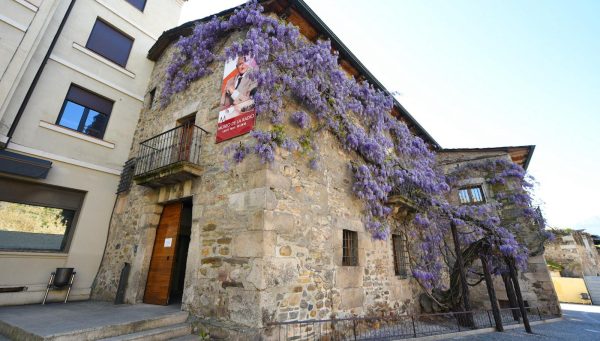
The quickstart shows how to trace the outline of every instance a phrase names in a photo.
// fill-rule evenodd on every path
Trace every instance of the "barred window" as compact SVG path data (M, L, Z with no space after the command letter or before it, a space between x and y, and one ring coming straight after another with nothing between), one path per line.
M123 168L118 186L117 193L121 193L130 190L133 180L133 176L135 169L136 159L132 158L126 162Z
M481 186L472 186L459 189L458 193L460 202L462 204L481 203L485 201L483 193Z
M407 240L406 236L402 234L393 234L392 237L393 250L394 262L394 267L395 275L404 278L408 277L409 260Z
M358 236L357 232L348 230L343 230L343 243L342 250L343 248L342 263L343 266L358 266Z

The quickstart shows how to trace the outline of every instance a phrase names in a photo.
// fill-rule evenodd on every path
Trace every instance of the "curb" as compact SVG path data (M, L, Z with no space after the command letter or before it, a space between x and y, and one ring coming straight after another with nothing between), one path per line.
M443 334L414 338L408 339L411 340L424 341L443 340L451 338L468 336L496 332L495 327L490 327L474 330ZM558 318L556 318L545 320L529 322L532 327L533 326L548 323L563 321L564 320L563 316ZM521 323L517 324L504 326L504 330L510 330L524 327Z

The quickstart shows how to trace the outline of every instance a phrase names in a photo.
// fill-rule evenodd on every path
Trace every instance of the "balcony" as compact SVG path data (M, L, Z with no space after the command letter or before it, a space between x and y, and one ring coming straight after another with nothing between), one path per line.
M134 179L137 184L152 187L158 187L183 182L201 175L203 169L199 166L202 136L209 134L205 130L192 124L187 124L169 130L140 143L140 147L135 167Z
M396 215L400 213L404 217L407 213L417 211L418 209L418 199L420 190L413 182L406 181L401 184L394 187L390 193L388 197L388 205L392 206Z

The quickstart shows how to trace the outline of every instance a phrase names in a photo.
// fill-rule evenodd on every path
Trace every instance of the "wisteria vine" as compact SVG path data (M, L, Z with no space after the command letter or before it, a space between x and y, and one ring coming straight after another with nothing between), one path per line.
M522 259L524 249L517 244L509 229L501 230L501 219L495 218L491 207L468 208L451 206L445 198L450 189L449 182L435 166L435 155L422 139L412 134L406 124L390 115L393 105L393 97L364 81L360 82L349 76L340 68L337 53L333 52L329 41L310 42L300 34L298 28L263 13L263 8L255 1L251 1L226 17L216 17L196 25L191 35L180 38L167 71L167 78L161 94L161 104L166 107L173 95L186 89L192 82L213 72L213 61L224 61L240 55L252 55L258 66L251 73L258 85L254 98L257 116L270 120L271 130L265 131L256 129L250 134L254 141L230 145L225 151L235 163L240 163L250 154L256 154L263 163L274 162L276 148L280 147L292 151L300 151L307 154L311 169L319 168L318 147L314 141L314 136L326 130L336 137L343 149L360 156L348 165L354 174L353 192L365 205L365 226L375 239L387 239L391 231L389 219L392 210L386 202L394 190L408 184L418 188L422 213L417 214L408 233L421 241L412 274L428 289L439 284L443 256L437 247L444 239L450 219L462 227L477 225L485 226L469 236L480 237L491 230L496 237L495 242L503 253ZM218 43L231 31L245 32L244 36L226 47L222 56L215 52ZM294 98L305 110L288 113L284 107L283 98ZM285 127L288 122L304 132L296 140L285 135ZM523 174L510 166L495 181L501 182L510 177L519 177Z

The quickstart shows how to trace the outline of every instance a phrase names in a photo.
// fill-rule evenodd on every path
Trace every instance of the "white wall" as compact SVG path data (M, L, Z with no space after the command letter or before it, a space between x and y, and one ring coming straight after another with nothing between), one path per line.
M10 252L0 250L0 273L12 275L0 277L0 287L27 286L26 292L0 294L0 305L38 303L43 297L50 272L57 267L75 267L77 274L72 295L73 299L87 299L102 257L121 169L128 157L135 129L154 63L146 58L147 52L162 32L175 26L178 21L182 3L178 0L148 1L144 13L123 0L77 0L39 80L13 136L7 150L48 160L54 162L47 178L36 182L85 191L85 197L68 251L63 253ZM6 134L68 6L69 1L53 0L39 0L26 3L21 0L0 0L0 53L0 138L6 138ZM100 140L55 124L71 82L111 99L114 103L104 138ZM86 49L85 44L98 16L135 39L126 66L121 67Z

